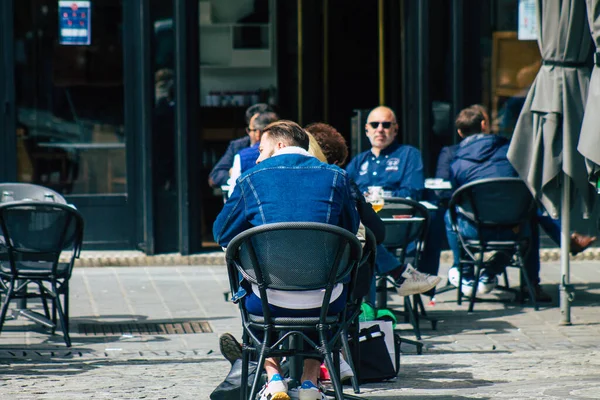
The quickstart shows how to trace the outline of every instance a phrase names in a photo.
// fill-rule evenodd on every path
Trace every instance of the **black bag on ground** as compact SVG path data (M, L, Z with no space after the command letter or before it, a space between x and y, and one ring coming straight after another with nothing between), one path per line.
M385 333L381 331L379 325L375 325L362 329L359 333L359 361L357 371L359 382L377 382L395 378L398 374L400 363L400 343L398 335L394 335L394 341L396 364L395 369L390 354L385 343Z
M210 400L239 400L240 396L242 365L242 359L237 359L232 366L227 376L223 382L217 386L210 396ZM248 392L249 394L256 370L256 362L252 361L249 364L248 374L249 372L248 383Z

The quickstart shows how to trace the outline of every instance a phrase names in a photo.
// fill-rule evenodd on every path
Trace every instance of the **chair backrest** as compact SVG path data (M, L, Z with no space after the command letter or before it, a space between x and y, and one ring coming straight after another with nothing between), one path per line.
M67 202L63 196L57 192L44 186L26 183L0 183L0 194L6 191L9 191L13 193L13 199L16 201L27 199L37 201L51 201L62 204L67 204ZM50 196L52 197L45 197Z
M232 263L248 282L271 289L286 290L311 290L324 288L329 284L340 282L346 278L361 256L361 246L355 235L344 229L329 224L301 222L285 222L264 225L250 229L236 236L228 245L226 255L228 264Z
M482 227L511 227L528 222L535 209L535 200L525 183L519 178L490 178L471 182L461 187L454 193L449 204L452 220L456 223L457 211L470 220Z
M73 249L78 253L83 237L83 230L84 224L82 216L77 210L70 206L58 203L46 202L31 202L10 202L0 204L0 226L9 255L14 259L24 257L29 260L36 260L35 256L40 256L43 260L57 259L62 250Z
M414 200L402 198L390 198L385 200L384 208L378 214L384 221L386 229L385 239L383 245L389 248L405 248L411 243L416 241L422 244L425 239L429 222L429 213L426 207ZM395 219L399 220L389 221L385 219Z

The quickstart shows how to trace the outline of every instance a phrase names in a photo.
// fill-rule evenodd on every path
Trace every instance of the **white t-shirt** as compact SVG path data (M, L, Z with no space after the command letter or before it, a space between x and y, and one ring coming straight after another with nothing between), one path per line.
M267 296L269 304L280 307L290 309L305 309L320 308L323 303L323 298L325 293L325 289L301 291L286 291L270 289L267 289ZM340 296L343 291L343 284L338 284L333 288L330 303L336 300ZM252 285L252 290L255 295L260 298L260 294L258 286Z

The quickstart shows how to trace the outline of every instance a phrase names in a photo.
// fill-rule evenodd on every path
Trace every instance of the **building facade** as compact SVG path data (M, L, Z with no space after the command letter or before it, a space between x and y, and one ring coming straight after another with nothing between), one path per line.
M229 141L245 135L244 108L258 101L272 103L282 117L306 124L323 120L335 126L347 139L353 154L360 150L356 139L362 129L352 120L356 112L384 103L396 110L401 128L400 140L422 149L427 174L432 174L440 148L458 141L452 127L453 116L464 106L481 102L490 108L495 128L508 136L520 102L540 65L535 40L518 40L518 8L529 1L507 0L379 0L356 2L341 0L65 0L5 0L0 3L0 99L4 108L0 116L0 180L38 183L59 190L83 213L86 223L85 245L87 249L139 249L149 254L168 252L194 253L212 245L211 225L223 202L219 189L208 186L208 172L223 153Z

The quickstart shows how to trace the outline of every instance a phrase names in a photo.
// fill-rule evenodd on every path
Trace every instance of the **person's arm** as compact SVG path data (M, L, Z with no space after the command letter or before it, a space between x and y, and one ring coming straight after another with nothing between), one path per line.
M229 171L232 166L234 157L236 153L234 147L234 143L231 141L225 153L213 168L209 175L209 184L214 187L219 187L227 184L229 177Z
M452 149L448 146L442 148L438 158L436 169L436 173L435 177L440 178L446 180L450 180L450 164L454 155Z
M252 227L252 225L247 221L245 213L245 205L243 196L239 186L237 185L214 222L213 229L213 235L216 242L223 247L227 247L230 241L238 234Z
M340 180L338 184L342 199L341 200L341 213L339 222L339 226L348 230L354 234L357 233L360 222L360 218L352 195L349 181L347 176L343 176Z
M419 200L424 187L424 179L422 158L419 151L412 147L406 154L407 159L400 183L400 187L393 190L393 196L407 198L409 197L414 200Z
M365 227L369 228L374 235L377 245L383 242L385 238L385 225L373 208L366 200L356 184L350 179L351 193L357 209L361 221Z

